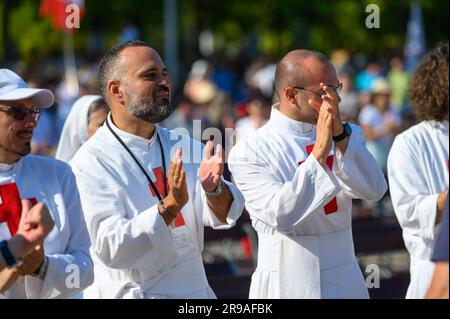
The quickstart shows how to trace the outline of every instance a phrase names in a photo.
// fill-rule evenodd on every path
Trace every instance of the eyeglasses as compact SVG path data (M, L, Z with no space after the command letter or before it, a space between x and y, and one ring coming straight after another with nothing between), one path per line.
M338 82L338 84L334 85L325 84L325 86L326 86L333 89L338 94L340 94L342 90L343 85L342 82ZM318 91L305 88L306 87L293 86L292 88L296 89L301 90L309 91L319 95L324 95L326 94L325 91Z
M28 109L24 107L18 106L12 106L0 105L0 110L4 111L10 114L14 119L18 121L24 121L28 114L31 114L32 117L35 122L37 122L39 118L40 114L40 109L35 107Z

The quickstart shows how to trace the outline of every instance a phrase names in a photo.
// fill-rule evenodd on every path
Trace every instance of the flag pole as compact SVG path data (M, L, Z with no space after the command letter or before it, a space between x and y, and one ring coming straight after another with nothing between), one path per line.
M78 96L79 92L79 85L74 48L73 40L73 36L71 32L63 31L64 42L64 57L65 77L66 89L70 96Z

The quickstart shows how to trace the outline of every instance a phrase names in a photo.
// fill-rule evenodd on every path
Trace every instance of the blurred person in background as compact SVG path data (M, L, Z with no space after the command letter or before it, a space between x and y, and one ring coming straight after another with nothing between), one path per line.
M402 228L405 245L410 255L410 267L411 281L405 298L423 298L430 283L434 267L431 258L437 230L443 216L445 200L448 193L449 179L449 55L448 44L439 46L428 53L422 60L412 75L409 87L409 95L417 118L420 122L397 136L390 151L388 161L388 173L392 203L398 220Z
M435 264L435 267L432 279L425 298L430 299L449 299L449 196L447 195L442 222L433 252L432 260Z
M371 91L372 87L373 87L374 81L381 77L381 69L380 65L376 62L372 62L368 63L365 69L358 73L355 79L355 85L358 92L361 91Z
M78 99L73 106L65 122L59 142L55 157L57 159L67 162L69 162L81 146L83 144L103 125L109 112L109 108L105 100L99 95L87 95Z
M429 299L449 299L449 197L447 193L447 197L444 210L444 215L438 237L437 238L433 253L432 260L435 264L433 275L430 286L425 297Z
M175 110L163 123L164 126L171 130L178 128L182 128L187 129L191 137L193 134L193 118L192 120L193 107L192 103L187 97L181 96L175 104Z
M390 107L391 95L391 89L387 81L379 79L373 83L372 94L372 104L364 106L359 115L358 120L364 131L368 149L376 160L380 168L386 173L386 166L388 154L393 141L400 128L401 122L400 116Z
M392 89L392 107L399 115L406 111L408 100L407 102L408 87L409 75L404 69L403 61L398 57L394 57L390 62L390 69L387 75L387 79Z
M249 97L246 108L248 114L249 115L236 121L235 127L236 133L236 142L241 140L255 131L266 123L270 117L271 106L270 101L263 95L259 93L256 93Z
M338 79L342 84L342 90L340 94L341 99L340 106L340 110L343 121L347 121L349 122L356 123L359 112L358 103L358 95L354 89L353 85L352 80L349 74L344 71L338 74Z
M53 104L50 108L42 110L40 117L34 132L31 144L32 149L32 153L46 156L53 155L59 139L60 131L58 127L59 125L58 110L59 104L56 98ZM50 90L55 95L57 84L58 83L56 79L48 79L42 87ZM39 83L35 81L30 81L29 87L40 87Z

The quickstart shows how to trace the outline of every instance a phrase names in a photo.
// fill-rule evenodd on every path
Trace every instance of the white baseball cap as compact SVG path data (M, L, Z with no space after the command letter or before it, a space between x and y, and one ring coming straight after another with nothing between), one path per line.
M28 86L23 80L20 76L8 69L0 69L0 101L16 101L25 99L32 98L33 102L33 106L40 108L48 108L53 105L54 100L54 96L52 92L48 89L44 89L28 88Z

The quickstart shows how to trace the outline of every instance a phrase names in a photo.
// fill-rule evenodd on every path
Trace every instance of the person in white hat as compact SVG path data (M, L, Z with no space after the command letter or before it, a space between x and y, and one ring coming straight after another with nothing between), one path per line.
M364 130L368 150L373 155L381 169L386 173L387 157L391 146L396 135L400 130L401 120L400 116L391 107L391 88L388 82L381 78L372 83L372 104L366 105L362 110L357 120Z
M0 272L1 298L68 298L80 292L93 281L93 265L88 251L90 243L82 211L74 176L68 164L50 158L29 155L31 148L31 140L41 109L51 107L55 98L50 90L28 88L25 82L15 73L7 69L0 69L0 152L0 252L8 267ZM19 224L22 215L36 209L49 211L55 226L42 243L38 245L22 260L18 259L11 252L8 240L20 230Z

